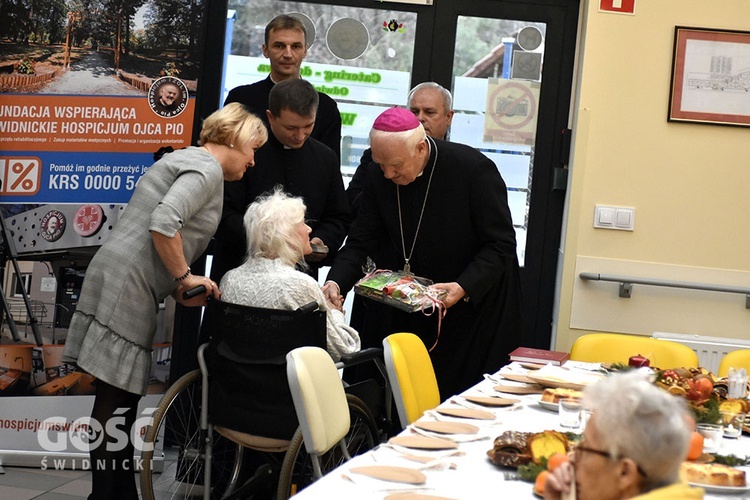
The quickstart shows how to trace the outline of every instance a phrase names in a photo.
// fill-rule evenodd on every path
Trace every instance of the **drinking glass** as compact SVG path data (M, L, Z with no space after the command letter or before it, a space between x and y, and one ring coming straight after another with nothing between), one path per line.
M727 438L739 438L742 432L743 425L746 417L744 413L740 413L725 411L721 411L720 413L724 428L723 436Z
M743 368L738 369L731 367L727 376L728 384L728 391L727 398L742 398L746 397L748 376L747 371Z
M580 399L572 398L564 398L559 400L558 408L560 425L565 428L578 428L581 424L581 420L582 404Z
M581 432L585 429L588 422L591 416L592 412L591 410L587 409L583 409L581 412Z
M724 431L723 425L706 423L699 423L696 427L697 431L704 437L704 452L709 453L715 453L719 450Z

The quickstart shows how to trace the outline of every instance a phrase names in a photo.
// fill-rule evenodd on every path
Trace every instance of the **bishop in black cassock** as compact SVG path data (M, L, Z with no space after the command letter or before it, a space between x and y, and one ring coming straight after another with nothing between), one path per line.
M402 270L407 258L412 274L433 280L435 287L447 291L447 313L440 323L438 314L407 313L382 303L368 308L361 337L363 348L382 345L382 339L392 333L404 331L418 334L428 349L437 343L430 353L442 398L458 393L480 381L483 373L495 371L508 362L508 353L520 344L523 335L521 294L515 235L507 200L507 188L494 163L478 151L468 146L427 137L421 125L410 111L392 107L375 120L370 137L374 161L367 166L367 187L362 196L362 203L345 244L331 268L324 290L329 296L341 298L340 293L348 291L363 275L362 265L369 254L379 269Z

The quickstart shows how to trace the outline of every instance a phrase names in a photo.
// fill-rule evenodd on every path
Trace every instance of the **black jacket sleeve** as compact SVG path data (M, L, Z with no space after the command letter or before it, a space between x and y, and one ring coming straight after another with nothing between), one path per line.
M346 190L346 194L350 205L353 217L355 217L361 204L361 196L367 185L367 178L365 174L366 167L372 162L372 153L370 147L364 151L359 164Z

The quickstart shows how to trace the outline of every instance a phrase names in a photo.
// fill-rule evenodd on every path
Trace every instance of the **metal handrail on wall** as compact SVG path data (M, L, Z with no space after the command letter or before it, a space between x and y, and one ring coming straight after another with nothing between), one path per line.
M709 284L648 278L642 278L586 272L582 272L578 275L581 279L589 281L602 281L619 283L619 297L624 298L630 298L632 291L632 285L636 284L698 290L741 294L745 295L745 308L750 309L750 287L745 287Z

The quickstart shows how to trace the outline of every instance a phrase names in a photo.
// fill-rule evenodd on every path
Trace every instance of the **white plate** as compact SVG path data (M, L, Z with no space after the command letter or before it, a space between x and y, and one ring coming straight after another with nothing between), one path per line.
M542 400L536 402L543 408L549 411L553 412L558 413L559 409L558 408L558 403L543 401L540 401Z
M710 485L688 482L692 486L703 488L707 493L738 493L750 491L750 486L737 487L733 486L720 486Z

